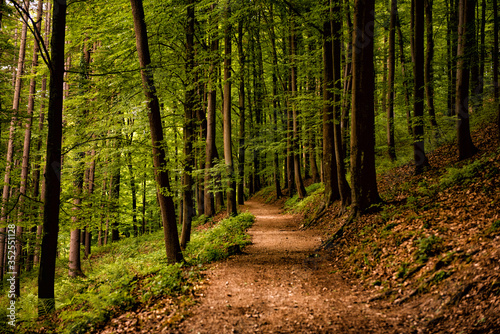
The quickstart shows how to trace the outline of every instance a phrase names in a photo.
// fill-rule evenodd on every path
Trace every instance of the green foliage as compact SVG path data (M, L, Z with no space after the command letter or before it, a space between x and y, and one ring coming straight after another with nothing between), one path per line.
M324 191L324 185L321 183L310 184L307 188L306 186L306 191L308 195L305 199L300 200L297 194L287 200L284 205L285 210L296 213L303 213L312 206L317 206L317 204L321 198Z
M441 238L434 235L430 235L430 236L418 239L417 242L417 250L415 255L415 259L420 263L424 263L432 256L438 253L442 242Z
M190 286L196 275L184 275L184 264L168 264L165 254L162 230L157 232L134 238L127 238L118 242L95 248L90 259L82 262L83 270L87 276L83 278L67 278L67 258L58 259L58 278L55 285L56 306L60 311L59 317L61 321L58 325L57 333L87 333L97 324L108 320L117 310L124 311L138 304L147 302L162 295L173 295L185 292ZM253 224L254 217L247 212L240 215L223 220L210 229L193 232L192 240L184 252L184 256L191 265L201 265L208 262L222 259L234 253L235 246L238 250L251 242L245 230ZM22 297L18 301L19 309L18 317L23 323L23 330L36 330L36 324L33 320L37 318L36 274L22 277ZM6 310L6 293L1 293L0 310ZM195 225L205 222L207 217L199 217ZM0 315L0 324L6 319L3 311Z
M483 170L485 166L485 162L479 159L470 164L466 165L461 168L455 168L453 167L447 168L447 173L440 178L439 185L441 189L445 189L458 184L466 186Z
M189 263L196 264L201 264L222 259L228 256L233 252L235 248L242 247L250 243L250 237L244 233L246 229L250 227L254 221L254 217L249 213L241 213L239 216L228 218L222 221L214 227L208 230L199 232L192 236L191 240L184 253L185 258Z
M488 232L494 234L492 233L496 233L500 231L500 220L497 220L493 222L491 226L488 230Z
M431 282L434 284L436 284L451 276L451 274L449 271L441 270L440 270L433 275Z

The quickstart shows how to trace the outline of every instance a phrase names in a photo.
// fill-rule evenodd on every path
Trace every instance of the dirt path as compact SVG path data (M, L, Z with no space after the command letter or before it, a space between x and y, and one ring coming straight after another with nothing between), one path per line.
M192 316L182 322L178 329L180 333L351 333L382 333L399 332L395 326L401 319L386 317L383 310L373 309L365 302L369 297L336 274L329 263L327 253L315 251L320 244L320 240L313 230L299 230L300 222L294 216L280 214L280 208L274 205L263 204L255 201L248 201L241 211L247 210L256 216L255 225L248 231L252 236L253 244L244 249L244 254L233 256L228 260L212 266L207 272L208 287L204 292L204 296L192 311Z

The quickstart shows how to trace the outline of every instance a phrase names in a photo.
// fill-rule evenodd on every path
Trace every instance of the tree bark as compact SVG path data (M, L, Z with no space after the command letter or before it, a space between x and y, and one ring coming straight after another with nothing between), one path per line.
M405 101L405 105L407 122L407 126L409 135L413 135L412 124L410 106L410 89L408 86L408 77L406 67L406 57L404 51L404 41L401 28L401 22L397 10L396 6L396 25L399 43L399 49L401 68L401 73L403 80L403 86Z
M193 190L193 181L192 172L194 164L193 150L194 132L194 126L196 97L194 87L193 83L194 79L194 39L195 15L194 0L190 0L187 9L186 46L186 60L185 69L187 80L187 85L185 93L185 98L184 107L185 111L184 120L184 140L183 185L182 189L183 205L183 220L180 246L184 249L190 240L191 230L191 225L194 214Z
M231 58L232 54L231 45L231 39L232 29L230 21L231 10L230 5L230 0L227 0L225 6L225 18L224 45L224 80L223 121L224 124L223 129L224 155L227 172L229 179L227 186L227 212L229 216L237 215L236 187L236 183L234 177L234 170L232 153L231 124Z
M342 69L341 62L342 34L342 26L341 22L338 18L341 13L341 8L340 4L334 2L333 8L333 20L331 20L331 25L333 41L333 72L334 88L335 88L333 96L334 100L333 107L333 121L334 149L337 177L338 194L340 196L342 211L351 203L351 190L346 178L346 170L344 162L345 154L343 144L341 124L342 104L341 96L342 86L342 78L341 73Z
M426 49L427 53L425 58L424 73L425 95L426 95L427 105L431 126L434 133L434 137L438 138L438 125L436 120L434 98L434 73L433 69L434 51L433 17L432 15L433 7L433 0L424 0L425 16L426 42L427 42Z
M37 141L35 151L36 155L33 172L33 199L44 199L44 191L45 182L42 182L42 186L40 187L40 177L42 153L42 137L40 136ZM39 133L42 133L44 125L45 111L45 99L47 88L47 77L44 73L41 83L40 104L38 126ZM44 41L45 45L49 45L51 9L51 4L50 0L47 4L47 10L45 19L44 36ZM35 252L33 262L38 265L40 259L40 246L42 235L42 225L37 226ZM39 191L42 187L42 192ZM39 212L42 216L43 213Z
M476 0L460 0L459 7L459 21L457 59L457 64L456 103L457 126L458 144L458 148L459 160L467 159L476 153L477 149L472 142L470 134L469 102L470 98L469 91L470 74L473 58L471 51L474 47L475 43L475 33L474 28Z
M332 24L329 11L327 11L328 18L323 25L323 115L323 180L325 187L325 204L327 207L340 198L340 194L338 190L337 168L334 143L335 143L334 130L334 91L335 86L334 80L335 76L334 71L334 54L333 47Z
M216 156L216 98L217 94L216 87L216 75L218 46L217 29L215 26L210 33L210 54L209 58L210 63L207 88L207 128L205 160L205 185L204 189L205 193L205 215L212 218L215 214L214 192L213 185L214 182L211 170L213 167L213 162ZM213 14L215 10L215 5L213 3L211 10Z
M497 0L493 0L494 18L494 42L492 54L493 62L493 73L494 95L494 100L495 104L498 109L497 126L500 134L500 94L499 71L499 28L500 30L499 24L498 9L497 4Z
M245 154L245 83L245 60L245 55L243 49L243 21L241 18L238 24L238 50L240 67L239 98L239 121L239 132L238 155L238 189L237 193L238 205L243 205L245 200L244 188Z
M424 2L420 0L412 0L412 19L413 41L412 46L414 78L414 104L413 127L413 137L414 141L413 148L414 152L415 174L417 175L422 173L425 167L429 166L428 160L425 153L424 136L424 102L425 94L424 71Z
M26 15L24 15L21 33L17 67L15 74L14 87L13 108L12 106L13 114L10 124L8 141L7 146L6 164L4 178L4 183L2 195L2 205L0 221L0 225L5 226L8 220L7 213L7 208L9 200L11 176L13 168L14 144L20 101L22 81L24 70L25 57L27 33ZM5 239L6 228L2 227L0 230L0 282L2 282L4 270L5 244L6 237ZM23 4L24 8L29 8L29 2L25 0ZM20 249L20 241L16 240L16 249ZM16 253L16 263L19 262L20 253ZM16 234L18 234L18 228L22 233L22 228L19 226L16 227ZM16 284L16 291L18 291L19 284ZM16 281L17 283L18 276L16 276Z
M38 315L42 316L55 310L54 290L55 268L59 227L59 214L61 183L60 184L61 170L62 122L64 71L65 57L64 53L67 4L65 0L54 1L52 18L51 57L49 91L47 148L45 182L46 186L44 200L43 235L42 239L40 264L38 280Z
M456 71L455 67L457 59L457 43L456 45L458 26L458 0L447 0L446 3L448 12L447 19L447 60L448 82L448 87L447 100L448 104L447 113L448 116L453 116L455 112L454 113L456 102Z
M276 37L274 27L274 19L273 8L270 4L270 12L269 14L271 18L270 29L270 35L272 50L272 63L273 67L272 76L272 88L273 96L272 100L273 114L273 123L274 141L277 142L278 140L278 115L277 117L278 107L278 61L276 45ZM280 178L279 155L277 150L273 153L274 185L277 199L283 197L280 183Z
M394 132L394 102L395 94L394 90L395 68L395 28L397 17L396 18L397 0L391 0L390 17L389 37L388 41L389 45L388 66L387 101L387 134L388 154L391 161L396 161L396 154Z
M293 122L292 145L294 165L294 176L299 199L305 198L307 194L302 180L299 147L299 112L297 104L295 100L298 93L297 88L297 66L295 61L296 55L296 45L297 41L295 24L294 20L294 16L292 16L290 41L291 71L291 91Z
M29 93L27 111L28 116L25 125L25 131L23 145L23 151L21 171L20 196L18 204L20 208L18 218L18 223L16 229L16 263L14 271L16 272L16 296L20 297L20 290L19 279L21 272L21 257L23 250L23 238L24 222L29 220L27 217L27 210L24 206L24 200L27 193L27 185L28 181L31 139L32 117L34 109L36 89L36 79L35 75L38 62L38 57L39 45L35 40L33 51L31 70L32 77L30 81ZM37 7L36 21L37 23L35 27L39 32L41 28L41 19L43 12L43 1L39 1ZM32 245L28 250L31 252ZM28 8L27 3L25 8Z
M376 180L375 163L374 108L374 90L375 92L373 55L374 45L374 0L355 0L354 11L353 56L353 81L351 135L351 169L352 203L353 216L359 215L365 211L373 204L380 202Z
M144 19L144 13L142 0L130 0L133 14L137 48L142 77L143 87L148 104L148 113L153 151L153 162L157 187L157 195L160 206L164 235L167 258L169 262L180 262L183 258L180 247L176 223L175 210L173 200L170 194L170 183L168 173L165 169L166 161L166 154L165 150L162 146L163 140L163 132L158 98L156 92L152 70L150 67L151 63L146 26Z

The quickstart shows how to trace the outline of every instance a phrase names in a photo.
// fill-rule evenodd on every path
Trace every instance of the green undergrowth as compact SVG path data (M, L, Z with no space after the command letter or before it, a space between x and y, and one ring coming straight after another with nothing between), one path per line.
M22 288L21 297L18 301L18 325L15 332L38 332L45 326L45 332L62 333L85 333L90 332L114 315L144 304L150 303L162 296L177 296L181 295L192 296L189 292L199 278L198 271L207 263L225 258L250 243L250 236L245 232L252 224L255 218L249 213L241 213L240 215L222 220L211 228L197 231L193 230L191 241L184 252L185 264L168 264L166 257L162 231L133 238L128 238L112 244L94 248L90 258L82 261L82 268L87 277L71 278L67 276L67 259L58 259L55 289L57 316L42 320L37 320L37 296L36 277L35 273L24 276L21 283ZM0 310L6 310L7 301L3 290L0 301ZM0 313L0 326L4 329L6 313Z
M324 185L320 183L315 183L306 187L307 196L301 200L297 194L287 200L284 204L284 208L287 212L292 213L299 213L303 214L317 208L318 204L321 200L324 192Z

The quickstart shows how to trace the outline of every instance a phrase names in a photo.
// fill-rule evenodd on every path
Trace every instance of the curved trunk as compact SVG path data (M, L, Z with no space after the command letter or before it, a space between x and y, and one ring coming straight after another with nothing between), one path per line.
M176 223L175 208L173 200L170 194L170 182L168 173L165 169L166 161L166 153L162 144L164 140L159 103L155 87L152 70L150 68L151 62L142 0L130 0L133 14L137 49L141 71L144 92L148 102L148 115L150 127L153 150L153 162L157 187L157 196L160 208L164 233L164 237L167 257L169 262L180 262L183 258L180 247Z

